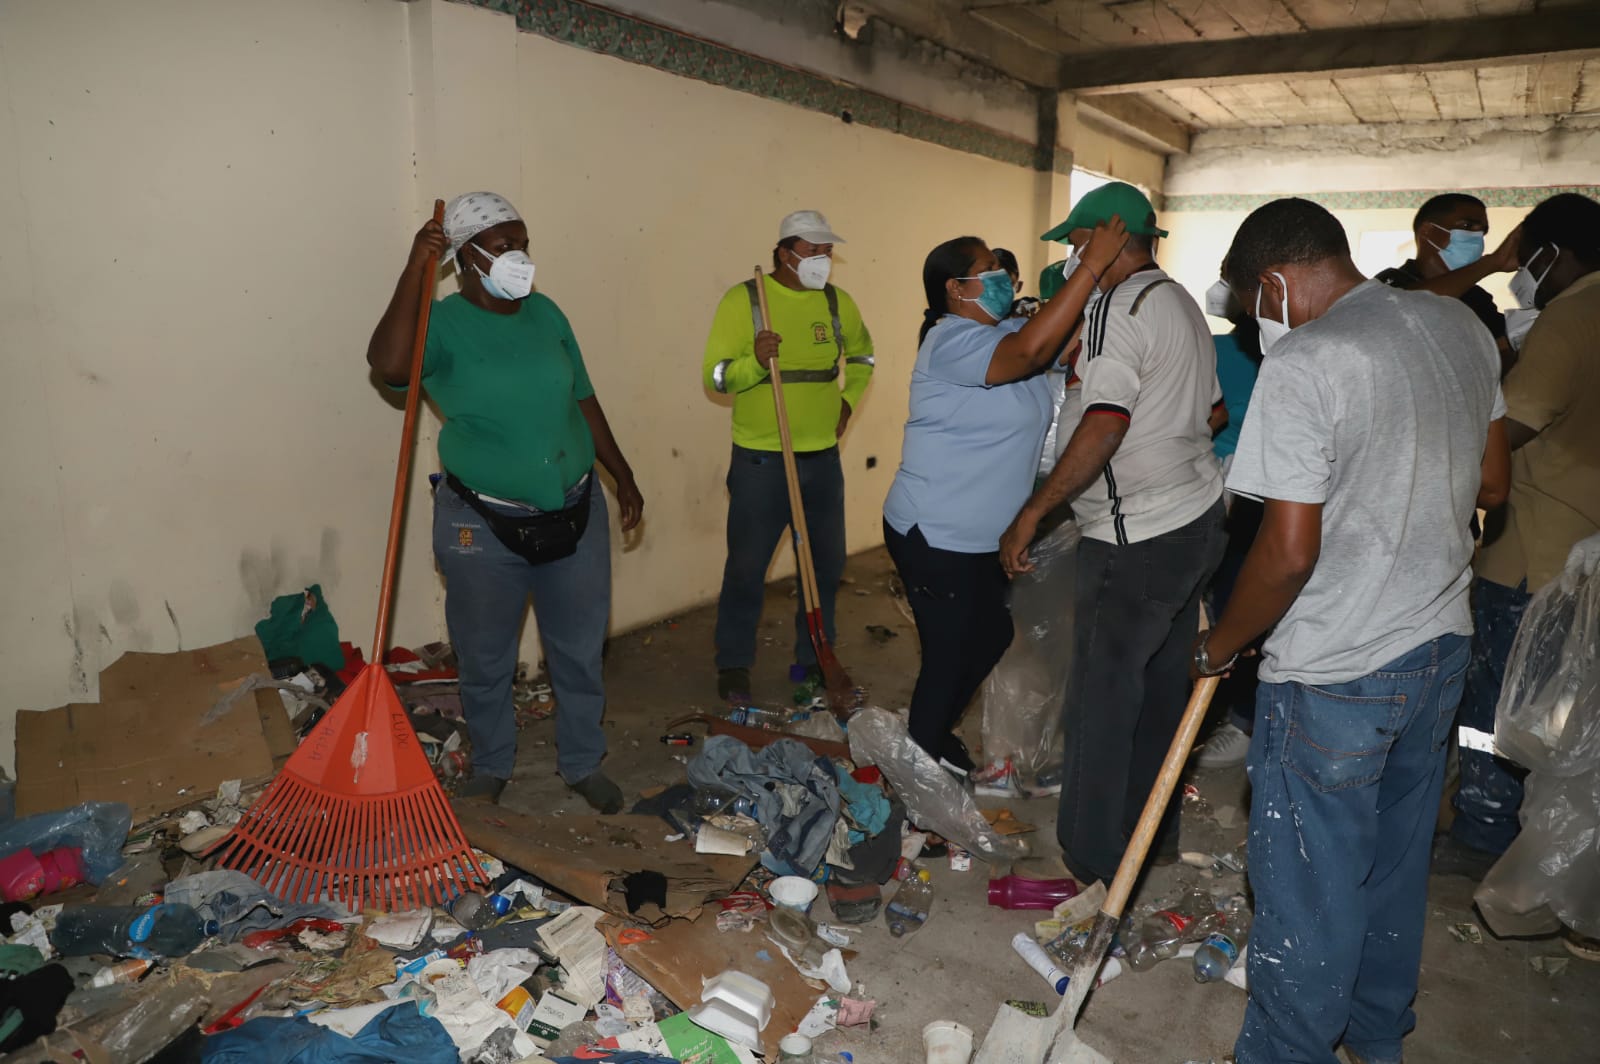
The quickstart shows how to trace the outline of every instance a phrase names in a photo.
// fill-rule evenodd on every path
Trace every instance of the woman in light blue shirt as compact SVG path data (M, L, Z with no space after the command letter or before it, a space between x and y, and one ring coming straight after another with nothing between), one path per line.
M1054 405L1042 371L1059 355L1105 272L1127 239L1120 218L1097 228L1064 286L1032 319L1007 319L1014 292L1011 279L981 238L965 237L945 242L928 254L922 271L927 304L914 371L901 462L884 507L884 536L913 608L923 660L910 707L911 738L951 770L964 775L974 764L953 730L964 708L1012 641L1013 629L1006 603L1006 578L998 560L999 538L1030 493Z

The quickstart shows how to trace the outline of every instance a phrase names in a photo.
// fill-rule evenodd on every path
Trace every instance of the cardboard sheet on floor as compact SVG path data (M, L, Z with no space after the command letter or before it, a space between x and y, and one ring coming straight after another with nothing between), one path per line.
M702 1001L703 981L732 968L765 982L775 995L773 1016L761 1036L763 1050L768 1059L776 1059L779 1040L796 1029L824 991L811 987L788 960L759 930L748 933L718 931L712 919L693 921L674 921L652 932L645 941L614 946L622 961L684 1011Z
M128 652L100 674L100 703L70 705L46 711L21 711L16 717L17 809L18 816L68 807L89 800L123 801L133 807L135 820L214 794L219 784L229 779L265 779L274 771L274 757L286 757L294 742L275 691L255 691L256 700L202 728L197 721L226 693L252 673L267 671L259 643L252 636L211 647L168 654Z
M534 875L556 889L598 909L658 924L672 917L695 918L705 904L734 890L757 863L757 855L735 856L696 853L690 840L665 841L672 831L659 817L578 815L538 816L519 814L485 802L456 802L455 811L470 844ZM631 873L655 871L666 877L666 906L647 903L634 913L628 911L622 883Z

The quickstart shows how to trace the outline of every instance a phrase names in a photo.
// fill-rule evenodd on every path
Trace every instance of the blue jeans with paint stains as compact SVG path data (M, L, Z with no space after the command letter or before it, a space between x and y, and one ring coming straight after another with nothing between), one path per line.
M589 522L573 556L536 565L504 546L474 509L443 481L435 489L433 538L435 557L446 584L445 614L451 643L457 655L464 716L471 742L473 773L509 780L515 764L517 734L512 692L518 661L518 645L530 594L556 703L557 770L570 785L598 771L607 747L601 724L605 701L602 673L602 653L609 619L611 583L608 513L603 489L596 483L591 494ZM581 484L567 493L566 506L574 505L582 495ZM493 509L515 516L518 510L489 503Z
M1475 628L1471 655L1460 712L1459 725L1493 734L1495 727L1495 713L1514 637L1530 600L1525 581L1513 588L1479 578L1471 585ZM1460 755L1460 787L1453 799L1456 816L1451 827L1451 836L1468 847L1493 854L1503 854L1520 831L1519 813L1526 771L1509 761L1487 752L1462 749Z
M1238 1064L1336 1064L1335 1047L1342 1042L1374 1064L1400 1062L1402 1038L1416 1025L1411 1006L1418 986L1432 830L1437 817L1447 747L1469 659L1469 638L1446 634L1351 682L1325 686L1283 683L1261 685L1247 769L1253 789L1248 858L1257 911L1248 952L1249 1003L1235 1050Z

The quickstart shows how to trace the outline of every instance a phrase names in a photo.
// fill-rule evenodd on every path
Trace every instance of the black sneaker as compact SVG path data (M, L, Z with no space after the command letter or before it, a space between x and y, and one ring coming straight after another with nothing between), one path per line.
M976 770L977 766L964 743L961 739L952 734L946 738L940 749L938 760L941 766L954 775L964 779Z
M620 788L601 771L597 770L578 782L569 785L571 789L585 799L591 807L603 815L613 815L620 812L624 803L624 797Z
M456 791L456 798L464 800L481 800L493 803L498 802L508 782L506 779L487 775L474 775L459 786Z
M717 684L718 695L723 701L736 705L748 705L751 697L750 669L746 668L718 669Z

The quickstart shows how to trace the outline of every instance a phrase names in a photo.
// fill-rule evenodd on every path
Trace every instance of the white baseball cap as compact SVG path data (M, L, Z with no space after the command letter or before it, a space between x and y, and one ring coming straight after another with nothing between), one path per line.
M814 244L833 244L846 242L843 238L832 232L826 219L820 212L809 210L800 210L787 215L780 224L779 242L794 237L798 237Z

